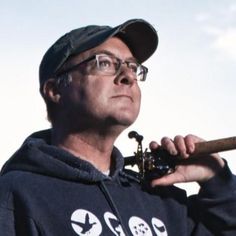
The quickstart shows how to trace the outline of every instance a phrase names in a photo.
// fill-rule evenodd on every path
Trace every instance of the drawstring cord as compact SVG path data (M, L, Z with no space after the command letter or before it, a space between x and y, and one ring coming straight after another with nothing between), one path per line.
M98 185L100 189L104 195L110 206L113 212L114 212L118 219L126 236L130 235L127 232L126 228L124 224L121 216L110 194L103 181L102 181L98 183L100 184Z

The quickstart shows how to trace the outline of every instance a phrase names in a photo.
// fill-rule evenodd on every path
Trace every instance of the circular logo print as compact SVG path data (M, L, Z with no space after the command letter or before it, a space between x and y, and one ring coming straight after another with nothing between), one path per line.
M152 233L150 228L146 222L142 219L138 217L134 216L130 218L129 223L129 227L133 235L138 236L152 236Z
M86 210L82 209L77 209L79 210L74 211L71 217L71 223L72 227L77 234L81 236L88 235L94 236L98 236L100 235L102 231L102 227L100 222L96 216L92 213Z
M106 223L110 229L114 234L114 235L119 236L125 236L125 235L121 226L119 222L119 221L115 215L109 212L107 212L104 214L104 218Z
M157 236L168 236L166 228L163 222L160 220L156 218L152 218L152 225L155 232Z

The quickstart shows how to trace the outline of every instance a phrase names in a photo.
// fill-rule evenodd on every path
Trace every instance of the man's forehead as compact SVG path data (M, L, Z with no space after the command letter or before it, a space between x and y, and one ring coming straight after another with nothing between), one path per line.
M127 44L122 40L119 38L115 36L111 38L110 38L103 43L91 49L85 51L81 53L70 57L68 61L64 64L67 64L67 62L72 63L76 62L78 63L83 60L84 60L93 55L98 54L105 54L115 56L123 60L137 61L135 57L133 55Z

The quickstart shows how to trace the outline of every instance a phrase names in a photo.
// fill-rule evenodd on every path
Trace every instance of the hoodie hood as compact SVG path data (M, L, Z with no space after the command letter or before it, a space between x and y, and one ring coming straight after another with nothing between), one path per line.
M123 157L119 151L116 147L113 148L112 157L114 161L115 165L115 170L113 176L111 177L105 175L88 162L79 158L64 150L56 146L50 145L51 135L51 129L45 130L34 133L28 137L20 148L8 161L2 168L1 175L3 175L11 171L22 171L31 172L44 175L67 180L76 181L80 180L86 182L98 182L107 179L111 179L116 178L118 174L123 168Z

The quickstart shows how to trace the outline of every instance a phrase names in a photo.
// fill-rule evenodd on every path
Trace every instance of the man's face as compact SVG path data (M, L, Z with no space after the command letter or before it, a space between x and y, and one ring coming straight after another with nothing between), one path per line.
M141 92L138 83L131 72L124 63L119 73L115 75L103 75L83 73L78 69L70 72L70 76L72 77L72 81L67 87L63 88L61 95L61 103L63 106L63 111L71 118L70 122L84 123L90 125L94 123L98 125L114 124L121 125L126 127L130 125L134 122L138 115L140 107ZM130 50L124 42L117 38L114 37L109 39L99 46L83 53L70 59L70 61L66 64L75 65L98 53L100 53L105 51L112 55L113 55L122 60L126 60L130 61L135 60Z

